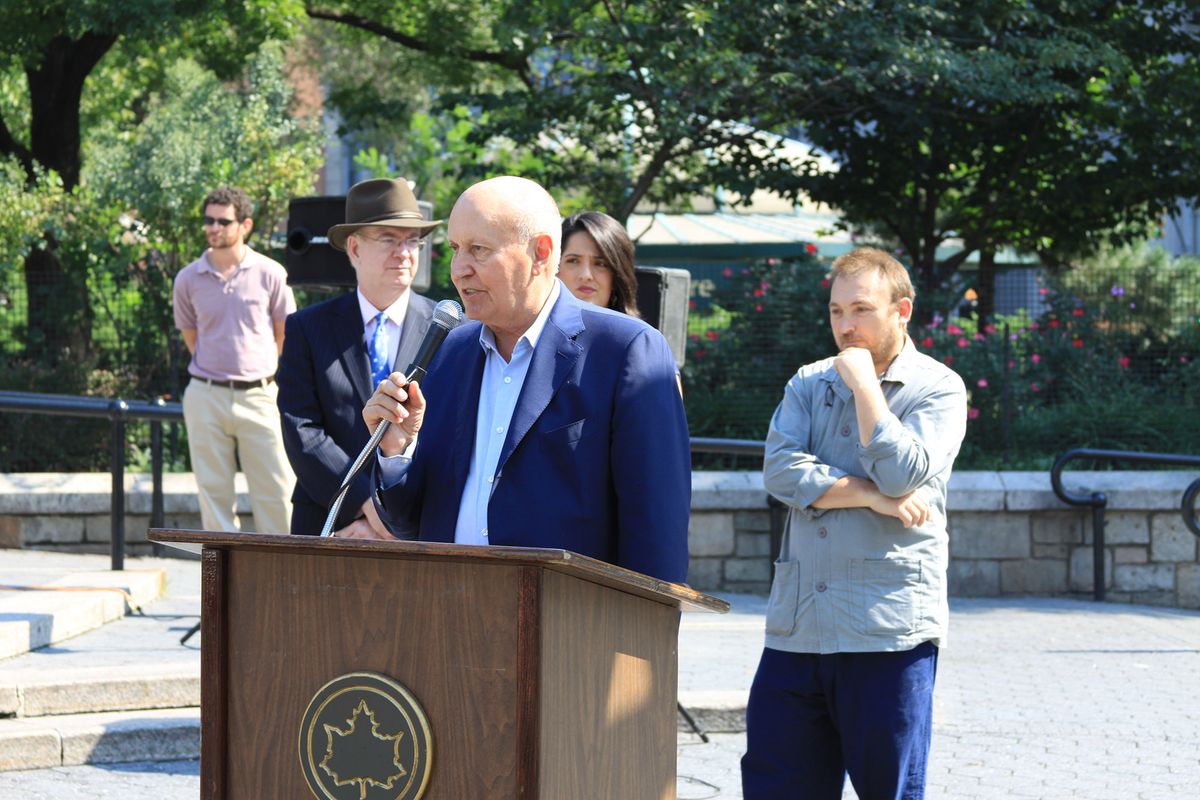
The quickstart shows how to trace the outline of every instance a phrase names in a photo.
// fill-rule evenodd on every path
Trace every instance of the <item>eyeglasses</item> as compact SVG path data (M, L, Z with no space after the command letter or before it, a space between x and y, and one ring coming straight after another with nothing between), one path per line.
M360 238L371 242L386 251L392 251L397 249L404 250L410 250L415 253L419 251L425 244L427 240L424 238L414 237L403 239L389 235L385 235L377 237L368 236L364 234L355 234Z
M207 227L216 224L224 228L234 224L238 221L233 219L217 218L207 216L203 216L202 219L203 225Z

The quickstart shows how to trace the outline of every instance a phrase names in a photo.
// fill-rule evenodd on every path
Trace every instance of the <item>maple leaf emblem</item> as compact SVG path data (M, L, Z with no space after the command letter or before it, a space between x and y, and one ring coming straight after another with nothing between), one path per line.
M397 780L408 775L400 760L400 741L404 733L389 735L381 733L374 712L361 700L347 721L347 726L344 730L329 724L323 724L327 737L326 753L319 766L330 776L338 787L356 784L360 792L360 800L365 800L368 786L391 790ZM370 725L361 724L364 714Z

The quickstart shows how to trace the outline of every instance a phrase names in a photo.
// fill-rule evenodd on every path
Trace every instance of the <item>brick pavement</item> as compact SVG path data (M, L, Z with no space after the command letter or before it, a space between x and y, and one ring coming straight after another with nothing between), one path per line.
M1195 796L1200 782L1200 702L1195 695L1200 676L1200 613L1074 600L1028 598L954 599L950 646L943 651L939 668L929 798L964 800L1005 798L1154 800ZM735 706L748 687L762 641L763 598L730 595L735 613L725 617L684 615L680 641L680 697L720 696ZM75 767L0 773L0 797L28 800L119 798L123 800L190 800L199 796L198 763L191 761ZM738 760L745 747L743 732L713 733L707 745L687 732L679 735L679 800L734 800L740 797Z

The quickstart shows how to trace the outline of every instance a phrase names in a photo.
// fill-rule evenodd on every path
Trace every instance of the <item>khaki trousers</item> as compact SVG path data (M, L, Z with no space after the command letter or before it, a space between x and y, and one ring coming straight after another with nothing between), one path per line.
M184 390L183 405L191 461L197 484L202 523L207 530L238 532L240 523L236 511L235 475L239 461L247 479L255 531L260 532L286 534L290 531L291 495L296 479L285 454L276 400L279 388L274 382L263 388L239 389L211 385L192 379Z

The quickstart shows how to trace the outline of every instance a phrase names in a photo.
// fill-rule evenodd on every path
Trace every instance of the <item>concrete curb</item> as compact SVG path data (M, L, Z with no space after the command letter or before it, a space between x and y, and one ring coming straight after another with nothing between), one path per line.
M0 659L10 658L38 648L57 643L94 629L123 616L128 611L127 598L138 608L162 596L165 589L165 573L161 570L128 570L120 572L77 572L44 583L35 575L17 583L9 579L7 584L28 587L41 586L54 587L45 589L0 590Z
M117 668L103 667L45 672L0 673L0 715L22 718L102 712L188 707L200 705L200 673L198 664L181 664Z
M193 707L150 711L98 713L34 719L17 719L5 721L0 729L0 771L118 762L169 760L198 757L200 741L199 709Z

